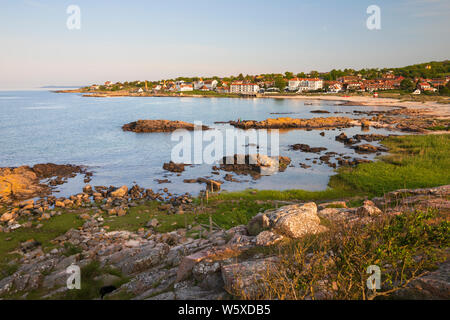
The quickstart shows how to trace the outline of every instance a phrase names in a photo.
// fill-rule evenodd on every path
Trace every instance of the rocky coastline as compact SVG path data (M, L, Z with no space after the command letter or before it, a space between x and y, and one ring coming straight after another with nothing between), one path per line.
M245 298L257 298L265 288L263 280L266 270L276 266L280 258L273 253L263 254L261 248L270 248L280 243L328 232L329 227L323 224L324 219L349 226L368 225L383 216L398 216L413 205L449 210L450 185L426 189L400 190L389 193L383 197L365 201L361 206L349 209L344 201L323 203L279 202L283 206L261 212L252 218L247 224L225 229L213 225L196 227L203 237L192 238L192 225L165 233L156 232L159 221L150 218L146 227L136 231L108 231L104 217L98 211L81 215L82 227L70 230L52 240L54 247L51 251L44 251L41 244L33 239L22 242L16 251L18 268L12 274L0 279L0 297L16 296L24 299L32 290L43 292L40 298L53 299L68 293L66 286L66 268L74 263L82 267L95 265L109 271L99 275L95 279L104 286L112 288L105 298L110 299L116 298L161 300L174 299L187 300ZM391 298L406 297L413 299L449 299L449 284L447 279L448 261L435 271L415 279L413 283L392 293ZM85 193L90 196L98 193L109 196L105 202L138 203L146 193L138 187L128 189L124 187L114 190L93 190L86 186ZM335 294L331 286L318 286L309 298L330 299ZM67 254L67 248L78 247L74 254ZM189 201L185 201L185 211L191 205ZM9 233L14 236L14 229ZM180 211L174 214L182 215Z

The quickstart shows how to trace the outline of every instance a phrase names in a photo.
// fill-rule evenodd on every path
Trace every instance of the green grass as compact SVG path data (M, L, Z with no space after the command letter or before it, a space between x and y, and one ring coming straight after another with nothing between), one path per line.
M223 200L286 200L319 201L342 199L348 199L359 203L360 196L379 196L386 192L406 188L424 188L450 184L450 146L450 135L445 134L441 135L417 135L390 137L381 142L390 149L390 154L381 158L377 161L365 164L361 164L354 168L341 167L337 170L337 174L330 178L329 187L323 191L287 190L283 191L265 190L248 190L237 192L223 192L215 196L214 199Z
M200 224L209 225L209 216L211 215L213 222L222 228L227 229L240 224L245 224L255 215L262 210L273 207L269 204L258 204L252 201L242 201L236 202L228 202L212 201L203 207L197 207L195 212L191 211L187 211L183 214L169 214L165 211L161 211L157 208L159 203L152 201L142 205L131 208L126 216L120 217L109 218L105 220L105 225L109 226L111 230L126 230L135 231L145 226L149 220L156 218L159 224L155 231L163 233L172 231L189 225L194 226Z
M34 227L30 228L20 228L10 233L0 233L0 263L10 261L12 256L7 254L17 248L21 243L30 239L33 239L41 243L43 248L50 248L54 245L49 241L63 234L72 228L77 228L82 226L83 222L75 213L66 212L61 215L52 217L50 220L41 222L43 225L39 230ZM34 223L35 226L38 223Z
M214 197L214 199L223 200L234 200L236 199L245 200L294 200L315 201L337 199L353 196L355 193L343 188L329 188L323 191L290 190L279 191L275 190L247 190L235 192L223 192Z
M366 164L362 164L355 168L340 168L337 175L331 178L330 185L338 184L339 186L345 185L355 191L379 196L386 192L404 188L422 188L450 184L450 176L450 135L423 135L392 137L385 139L382 143L390 149L390 155L383 157L378 161Z

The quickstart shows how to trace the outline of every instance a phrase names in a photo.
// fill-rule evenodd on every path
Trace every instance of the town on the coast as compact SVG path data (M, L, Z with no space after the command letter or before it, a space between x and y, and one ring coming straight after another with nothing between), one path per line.
M118 82L106 81L103 85L94 84L84 88L84 91L92 92L105 91L113 92L128 91L133 94L176 94L180 95L197 93L202 94L234 95L251 96L270 94L343 94L347 93L354 94L368 93L378 95L378 92L400 92L415 95L446 95L450 94L449 82L450 76L445 74L449 72L450 64L449 60L441 62L433 62L401 68L368 69L356 70L350 69L322 72L312 71L306 74L300 73L286 72L282 74L239 75L227 77L181 77L156 81L143 80L127 82Z

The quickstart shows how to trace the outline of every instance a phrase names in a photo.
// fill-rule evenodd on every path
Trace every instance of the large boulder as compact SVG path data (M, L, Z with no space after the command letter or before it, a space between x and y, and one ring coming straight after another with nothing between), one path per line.
M249 233L252 235L256 235L265 230L270 230L278 234L292 238L300 238L308 234L316 234L327 230L324 226L320 225L320 220L317 214L317 207L315 203L312 202L301 205L296 204L287 206L274 210L267 211L256 216L249 222L248 227Z
M372 201L368 200L366 200L365 202L364 200L363 206L362 206L357 209L357 213L358 215L363 217L366 216L374 216L382 214L382 211L377 207L375 205Z
M23 166L18 168L0 168L0 202L2 199L5 203L9 200L21 199L25 199L33 197L41 193L45 190L43 185L39 184L39 178L33 170L27 166Z
M111 197L113 197L120 198L126 196L128 192L128 187L125 185L112 192L111 193Z

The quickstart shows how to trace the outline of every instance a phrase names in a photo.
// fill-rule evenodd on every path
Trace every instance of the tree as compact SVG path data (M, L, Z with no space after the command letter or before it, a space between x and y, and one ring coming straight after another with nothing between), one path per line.
M282 78L284 77L276 77L275 80L275 87L279 89L281 90L279 91L284 91L284 88L286 88L286 81Z
M405 78L405 79L401 81L400 86L401 89L405 91L409 92L413 91L415 87L413 81L410 80L412 79Z
M294 78L294 74L291 72L286 71L285 74L285 78L290 79Z
M280 89L280 91L284 91L284 90L286 86L286 81L281 77L277 77L275 80L275 84L274 84L276 88Z
M313 71L315 70L312 71L309 73L312 79L313 78L317 78L319 76L319 72L317 71Z

